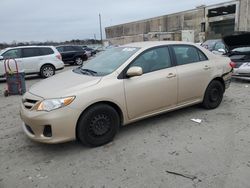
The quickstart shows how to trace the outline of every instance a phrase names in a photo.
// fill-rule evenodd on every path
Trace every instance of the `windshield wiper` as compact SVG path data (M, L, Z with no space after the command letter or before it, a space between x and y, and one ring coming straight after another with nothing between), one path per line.
M97 73L98 72L88 69L84 69L82 68L80 69L82 73L88 73L86 74L96 75Z

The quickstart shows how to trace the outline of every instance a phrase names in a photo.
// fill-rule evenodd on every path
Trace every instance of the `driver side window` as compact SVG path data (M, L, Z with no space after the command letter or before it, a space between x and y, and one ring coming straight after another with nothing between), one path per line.
M147 51L139 56L129 67L138 66L142 68L144 74L147 73L171 67L171 61L169 51L167 47L162 47L158 48L155 48Z

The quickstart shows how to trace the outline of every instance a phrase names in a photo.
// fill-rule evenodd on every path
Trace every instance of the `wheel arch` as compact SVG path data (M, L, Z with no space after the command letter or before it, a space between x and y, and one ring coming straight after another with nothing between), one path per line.
M208 85L213 81L215 80L220 82L223 86L223 90L225 93L225 82L223 78L221 77L215 77L213 80L212 79Z
M42 67L46 65L50 65L54 67L55 71L56 69L56 67L51 63L43 63L45 64L41 64L39 71L40 72Z
M82 112L78 118L75 128L75 134L77 139L77 129L79 121L82 115L89 109L96 105L101 104L105 104L110 106L115 109L118 114L120 118L120 126L122 126L124 121L124 117L123 112L119 106L119 105L116 104L116 103L109 101L98 101L100 102L96 102L90 105L82 111Z

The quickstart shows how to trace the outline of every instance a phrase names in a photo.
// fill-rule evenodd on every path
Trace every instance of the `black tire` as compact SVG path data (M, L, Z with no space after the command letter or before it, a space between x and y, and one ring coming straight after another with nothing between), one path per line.
M117 133L120 126L120 119L119 115L115 109L108 105L104 104L98 104L91 107L88 110L82 114L78 122L77 128L76 131L77 138L84 144L93 147L95 147L103 145L112 141Z
M203 107L207 109L213 109L217 108L220 104L223 98L224 90L223 84L219 81L215 80L213 80L208 86L206 90L204 98L202 104Z
M9 91L7 90L4 91L4 96L7 97L9 96Z
M75 64L78 65L82 65L83 63L83 59L80 57L76 57L74 61Z
M45 65L43 65L40 70L40 74L42 78L47 78L53 76L55 73L55 67L53 65L47 64Z

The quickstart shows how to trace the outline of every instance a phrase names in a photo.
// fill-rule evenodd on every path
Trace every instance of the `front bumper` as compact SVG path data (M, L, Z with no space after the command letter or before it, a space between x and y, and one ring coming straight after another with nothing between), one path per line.
M25 108L24 105L21 105L20 115L23 122L22 128L27 136L32 140L44 143L51 143L49 144L66 142L75 139L75 133L77 121L81 113L78 111L69 107L65 107L49 112L30 110ZM48 135L48 127L50 127L50 132Z

